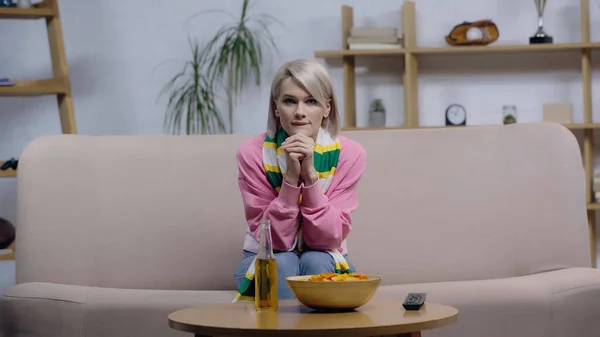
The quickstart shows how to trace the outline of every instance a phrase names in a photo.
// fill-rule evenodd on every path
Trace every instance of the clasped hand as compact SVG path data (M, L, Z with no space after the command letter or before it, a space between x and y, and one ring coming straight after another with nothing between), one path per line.
M285 152L287 167L287 171L285 177L286 182L296 187L299 177L302 177L305 181L305 185L312 185L318 180L318 176L314 166L314 140L310 137L299 133L288 137L282 144L281 147Z

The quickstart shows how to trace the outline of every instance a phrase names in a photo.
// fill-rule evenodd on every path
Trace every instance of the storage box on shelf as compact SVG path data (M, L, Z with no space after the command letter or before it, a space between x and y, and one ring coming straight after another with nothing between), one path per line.
M565 43L522 45L500 45L448 47L418 47L416 41L415 1L405 1L401 8L401 22L403 47L394 49L349 49L348 38L354 26L353 8L344 4L341 9L341 22L342 44L341 49L315 51L315 57L324 58L342 58L343 77L344 123L343 128L347 130L358 129L390 129L390 127L375 128L369 127L364 128L356 126L355 60L356 56L396 56L403 69L402 77L404 100L404 125L391 128L420 128L419 119L418 83L419 73L418 64L420 56L448 55L453 54L463 55L487 53L502 54L526 53L537 54L541 57L549 53L570 51L580 54L582 79L583 123L577 124L570 123L561 125L573 130L581 130L583 134L583 163L585 170L588 221L592 262L595 268L596 254L596 237L595 230L596 210L600 210L600 203L594 202L592 185L594 160L594 152L593 133L594 129L600 128L600 124L592 122L591 70L591 50L600 49L600 42L590 42L590 25L589 0L580 0L580 19L581 41L577 43Z

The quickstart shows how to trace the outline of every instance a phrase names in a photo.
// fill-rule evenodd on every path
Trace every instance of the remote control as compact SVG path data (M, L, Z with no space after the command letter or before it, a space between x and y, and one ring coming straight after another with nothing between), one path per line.
M403 303L403 307L407 310L419 310L424 303L426 299L427 294L425 293L409 293L405 299Z

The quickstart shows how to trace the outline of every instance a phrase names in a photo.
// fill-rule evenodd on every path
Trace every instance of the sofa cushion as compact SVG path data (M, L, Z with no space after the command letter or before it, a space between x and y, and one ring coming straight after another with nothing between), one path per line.
M174 311L208 303L230 303L235 295L235 291L195 291L173 290L140 290L78 286L46 283L24 283L11 288L0 299L0 325L7 336L30 337L60 337L141 336L166 336L180 337L182 333L170 328L167 323L167 315Z
M453 337L476 336L497 337L512 336L543 337L562 336L595 337L600 328L600 314L596 308L600 307L600 270L587 268L571 268L518 277L468 281L394 285L385 285L380 287L374 297L403 300L408 292L427 292L427 301L447 304L459 309L458 324L424 332L425 337ZM170 312L207 303L230 303L235 291L218 291L138 290L91 287L76 287L65 285L41 283L28 283L14 287L0 299L0 321L3 325L4 332L11 336L26 337L84 336L89 337L103 336L120 337L139 335L148 336L181 336L181 333L169 328L166 317Z

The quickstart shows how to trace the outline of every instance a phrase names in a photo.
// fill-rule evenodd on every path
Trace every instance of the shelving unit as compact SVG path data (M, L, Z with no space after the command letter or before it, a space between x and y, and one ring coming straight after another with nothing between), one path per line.
M600 124L592 121L591 68L591 50L600 49L600 43L590 41L590 27L589 0L580 0L581 42L576 43L529 45L501 45L448 47L418 47L416 41L416 26L415 5L414 1L405 1L401 9L401 21L404 44L403 49L367 50L350 50L347 41L354 23L353 8L344 4L341 9L341 21L342 43L341 49L315 51L314 56L320 58L342 58L344 105L344 130L369 129L401 129L422 128L419 123L418 74L419 57L428 55L475 54L527 53L531 54L538 53L543 56L549 53L571 51L580 53L581 63L583 98L583 124L563 124L571 130L583 130L583 163L585 170L588 224L592 263L596 267L596 235L595 231L596 211L600 209L600 202L594 201L592 186L594 159L594 144L593 140L594 130L600 128ZM404 95L404 125L399 127L381 127L375 128L369 127L363 128L356 125L355 60L356 56L398 56L404 66L402 78Z
M36 20L45 19L53 73L53 78L35 80L31 81L17 81L14 86L0 86L0 97L32 97L56 94L62 133L69 134L76 134L77 130L74 112L69 74L62 33L62 28L57 0L45 0L31 8L0 7L0 19ZM9 178L17 176L17 171L11 169L4 171L0 171L0 178ZM14 254L0 256L0 260L14 259ZM5 162L0 161L0 166Z
M35 80L31 81L17 81L14 86L0 86L0 97L32 97L56 94L62 133L69 134L76 134L77 130L74 113L69 75L64 46L59 10L57 0L45 0L31 8L0 7L0 19L36 20L45 18L53 72L53 78ZM17 171L13 170L0 171L0 178L7 177L16 177ZM0 165L4 164L0 160Z

